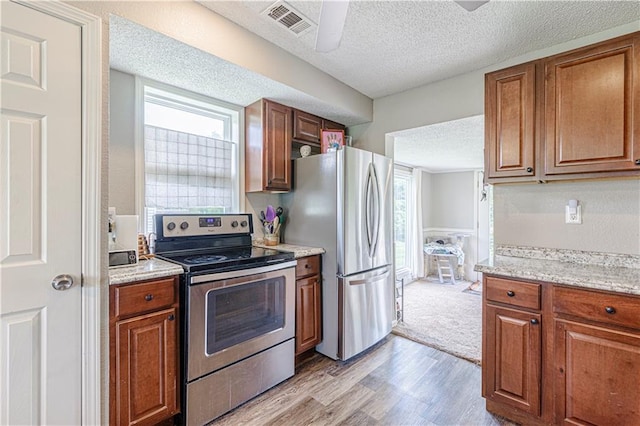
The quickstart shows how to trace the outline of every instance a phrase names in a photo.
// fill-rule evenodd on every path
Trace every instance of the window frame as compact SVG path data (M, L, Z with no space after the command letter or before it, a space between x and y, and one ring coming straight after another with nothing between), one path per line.
M193 92L139 76L135 76L135 115L134 120L135 142L135 211L139 218L138 223L138 232L146 234L145 197L145 158L144 143L145 121L145 88L149 87L153 91L166 92L169 96L156 95L156 99L164 98L163 105L172 107L176 106L185 111L196 108L210 111L212 115L220 114L207 106L212 105L237 112L237 124L232 123L229 136L231 141L237 143L237 164L235 164L236 177L233 192L238 195L233 200L234 213L244 211L245 207L244 157L245 123L244 107L226 102ZM180 106L181 101L195 106L194 108L187 105Z
M395 165L394 168L394 195L395 193L395 184L396 180L400 179L407 182L406 195L406 211L405 248L405 264L401 266L397 264L396 260L395 245L396 247L395 230L395 194L394 197L394 263L397 276L411 275L413 256L411 256L410 231L410 224L413 219L413 215L415 214L413 206L415 202L412 196L413 188L413 178L412 173Z

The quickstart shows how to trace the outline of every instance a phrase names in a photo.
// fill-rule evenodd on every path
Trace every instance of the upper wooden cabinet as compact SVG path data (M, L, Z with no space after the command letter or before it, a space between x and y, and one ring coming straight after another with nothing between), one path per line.
M485 157L487 178L494 178L506 177L531 179L534 175L536 166L535 156L536 116L536 71L539 63L534 62L520 65L485 75L485 138L486 150Z
M332 121L324 119L322 121L322 129L341 130L346 130L345 126L339 123Z
M320 144L320 139L323 119L317 116L298 110L293 109L293 138L299 141Z
M545 174L606 172L633 170L640 171L640 37L636 34L548 58L545 63L546 84L545 89Z
M485 161L487 181L491 183L533 180L553 180L633 175L640 175L640 31L628 35L532 62L487 74L485 78Z
M321 134L321 130L330 129L345 130L345 126L339 123L332 121L295 109L293 111L293 138L295 141L306 142L312 144L320 144Z
M291 161L292 119L292 108L268 100L262 99L245 108L246 143L245 158L245 192L276 191L289 191L291 187Z
M345 129L344 125L265 99L261 99L245 108L245 192L286 192L291 190L292 184L291 179L292 175L291 168L292 150L296 157L300 157L299 150L300 146L307 144L311 145L314 153L320 153L320 138L322 129Z

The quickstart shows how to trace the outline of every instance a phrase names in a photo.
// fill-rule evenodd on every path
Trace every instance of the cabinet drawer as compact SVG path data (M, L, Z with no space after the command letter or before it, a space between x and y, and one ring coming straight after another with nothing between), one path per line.
M115 317L121 317L143 312L159 309L172 305L176 300L176 292L175 279L173 277L139 284L131 284L115 288Z
M486 287L485 291L487 300L525 308L540 310L540 301L541 285L537 284L492 277L486 277Z
M640 298L629 295L625 295L608 293L554 286L553 305L553 309L555 313L571 315L594 321L640 329Z
M312 275L319 274L320 272L320 255L315 255L298 259L296 269L296 278L299 278Z

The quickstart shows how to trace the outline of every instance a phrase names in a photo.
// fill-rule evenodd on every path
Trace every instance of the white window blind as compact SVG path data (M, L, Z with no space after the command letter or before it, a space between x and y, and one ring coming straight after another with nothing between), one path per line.
M238 134L239 110L231 110L211 102L204 102L199 98L191 99L183 93L171 93L154 87L144 86L144 215L146 232L152 232L154 228L153 218L156 213L217 213L232 212L238 209Z

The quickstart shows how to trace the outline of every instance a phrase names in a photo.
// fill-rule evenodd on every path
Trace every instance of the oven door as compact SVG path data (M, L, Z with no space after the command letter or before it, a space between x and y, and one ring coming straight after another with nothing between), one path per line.
M187 381L191 381L283 342L294 337L295 329L295 269L296 261L237 271L200 275L190 277L187 290Z

